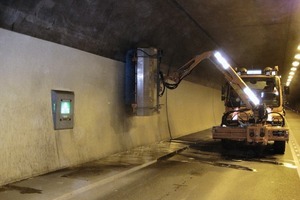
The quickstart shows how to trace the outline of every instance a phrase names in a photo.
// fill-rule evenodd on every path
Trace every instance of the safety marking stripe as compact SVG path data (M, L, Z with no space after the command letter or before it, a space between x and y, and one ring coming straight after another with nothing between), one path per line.
M300 147L295 138L293 133L291 129L289 129L289 146L291 150L293 158L295 162L296 167L297 165L297 170L299 178L300 178Z

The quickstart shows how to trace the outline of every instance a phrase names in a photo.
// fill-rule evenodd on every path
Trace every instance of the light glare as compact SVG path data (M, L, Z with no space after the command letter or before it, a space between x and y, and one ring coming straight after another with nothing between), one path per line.
M290 74L288 75L294 75L296 73L292 71L288 73Z
M295 75L295 73L297 70L297 68L299 65L300 64L299 61L294 61L293 63L292 61L292 66L293 66L290 70L288 78L286 84L286 86L289 86L292 80L294 75ZM296 53L294 57L296 60L300 60L300 53ZM297 47L297 50L300 50L300 43Z
M298 69L296 67L292 67L291 70L292 71L296 71Z
M291 64L295 67L299 66L299 62L297 61L295 61Z
M243 91L246 93L249 98L254 104L255 105L257 105L255 106L259 105L259 100L249 87L245 87Z
M247 74L252 75L257 75L262 74L262 70L249 70L248 69Z
M300 54L296 54L294 58L300 60Z
M217 51L214 55L218 61L223 67L225 69L227 69L231 66L229 64L223 56L218 52Z

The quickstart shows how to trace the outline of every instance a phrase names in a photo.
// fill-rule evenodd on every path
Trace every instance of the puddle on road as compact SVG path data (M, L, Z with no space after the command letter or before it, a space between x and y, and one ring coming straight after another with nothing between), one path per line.
M283 166L288 168L297 169L297 166L293 164L289 163L283 163Z
M9 185L7 185L0 187L0 192L11 191L18 191L22 194L41 194L42 192L42 190L26 187L24 187L13 185L7 184Z
M287 168L296 169L297 169L297 166L294 164L287 162L282 162L275 160L259 159L245 159L245 161L253 162L257 162L270 164L282 166Z
M209 157L208 154L203 154L206 156L202 157L198 155L200 154L193 154L195 155L183 153L180 155L188 159L180 159L181 162L187 162L185 163L192 162L199 162L219 167L230 168L235 169L248 171L257 172L257 170L253 168L247 167L241 165L233 164L228 162L243 162L243 161L250 162L256 162L270 164L286 167L286 168L297 169L297 165L287 162L280 162L275 160L261 159L242 159L244 158L239 159L233 158L235 159L225 158L225 161L229 161L227 162L220 162L220 161L224 159L221 155L218 156L214 155Z
M182 157L183 155L183 159L184 159L184 157L188 159L187 161L185 158L185 160L181 160L181 162L199 162L210 165L220 167L235 169L239 170L243 170L248 171L255 172L258 170L248 167L247 167L240 165L229 163L221 162L217 161L222 159L214 158L202 158L198 156L196 156L190 157L193 155L187 155L181 154Z
M216 162L212 163L212 165L220 167L230 168L235 169L248 171L257 172L257 170L252 168L247 167L239 165L232 164L219 162Z
M78 179L86 179L101 175L102 174L108 173L111 171L115 171L113 170L119 171L123 169L125 169L133 165L125 164L103 164L99 163L101 164L87 165L85 165L79 166L75 168L69 170L69 172L63 174L61 177L71 178Z
M228 150L221 149L219 143L211 142L206 143L195 144L191 144L189 149L178 154L182 156L180 159L181 162L199 162L215 166L220 167L235 169L249 171L254 172L258 171L256 169L243 166L241 165L231 163L233 162L237 163L240 162L256 162L268 164L276 165L292 169L296 169L298 167L290 161L278 161L270 149L270 147L266 147L265 151L260 151L259 154L252 148L245 147Z

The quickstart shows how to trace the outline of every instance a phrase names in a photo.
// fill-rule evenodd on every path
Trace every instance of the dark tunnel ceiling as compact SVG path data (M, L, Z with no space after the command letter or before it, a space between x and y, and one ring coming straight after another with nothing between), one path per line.
M127 50L134 47L156 47L164 50L163 64L177 68L195 55L208 50L218 49L224 51L230 59L230 63L235 67L261 68L278 65L284 82L296 52L296 48L300 41L300 0L250 0L246 1L236 0L215 0L211 1L201 0L88 0L33 0L29 1L17 0L0 0L0 27L79 49L85 51L117 60L123 61ZM292 99L298 99L300 103L300 84L294 80L298 79L297 74L291 85ZM198 68L193 73L195 79L202 74L213 74L214 70L203 70ZM211 76L211 82L218 76Z

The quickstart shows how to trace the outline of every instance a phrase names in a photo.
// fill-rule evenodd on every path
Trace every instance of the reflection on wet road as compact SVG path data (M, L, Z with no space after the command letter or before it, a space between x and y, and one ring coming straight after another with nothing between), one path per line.
M220 141L215 141L207 139L205 140L201 140L201 137L192 137L193 138L198 138L195 142L189 135L185 140L184 137L180 140L173 140L176 142L190 145L189 149L182 152L175 157L181 161L179 162L199 162L215 166L255 172L257 171L256 169L241 165L239 165L242 161L247 162L253 162L269 164L295 169L298 169L294 161L290 159L288 160L282 160L276 157L274 153L273 146L272 144L262 147L245 146L245 145L238 143L232 143L232 147L229 149L225 149L221 147Z
M253 148L246 147L234 148L230 150L225 150L220 148L218 142L207 142L201 144L199 143L190 145L190 148L178 154L176 157L180 162L199 162L219 167L231 168L241 170L256 172L256 169L245 166L239 165L242 161L263 163L281 166L296 169L296 167L292 160L286 161L279 160L272 156L272 151L267 147L264 151L259 154L257 154ZM184 140L180 142L185 143Z

